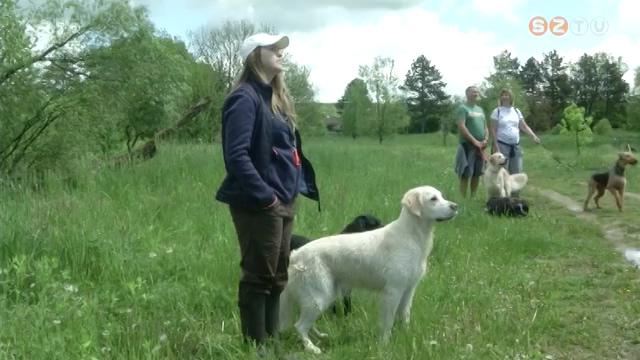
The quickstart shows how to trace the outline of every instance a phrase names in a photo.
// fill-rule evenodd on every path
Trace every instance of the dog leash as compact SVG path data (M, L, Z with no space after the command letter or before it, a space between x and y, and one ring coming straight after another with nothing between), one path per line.
M576 165L571 165L563 162L559 156L556 153L549 149L544 145L540 142L538 145L555 161L559 164L570 169L574 169Z

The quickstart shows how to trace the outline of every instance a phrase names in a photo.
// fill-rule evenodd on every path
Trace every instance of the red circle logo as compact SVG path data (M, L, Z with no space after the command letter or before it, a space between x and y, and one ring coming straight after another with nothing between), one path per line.
M535 16L530 19L529 24L529 30L532 34L536 36L540 36L546 33L548 26L548 24L545 18L541 16Z

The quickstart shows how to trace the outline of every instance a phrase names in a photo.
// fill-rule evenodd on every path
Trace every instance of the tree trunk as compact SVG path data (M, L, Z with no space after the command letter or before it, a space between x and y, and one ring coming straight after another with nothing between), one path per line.
M183 127L189 123L200 113L208 108L212 101L212 99L208 97L202 97L197 102L190 106L177 123L172 127L159 130L154 136L154 137L146 142L142 146L130 151L126 154L117 156L112 159L111 164L117 166L122 166L126 165L131 161L135 159L146 160L153 158L157 152L157 141L167 138L171 134L175 133L178 129Z

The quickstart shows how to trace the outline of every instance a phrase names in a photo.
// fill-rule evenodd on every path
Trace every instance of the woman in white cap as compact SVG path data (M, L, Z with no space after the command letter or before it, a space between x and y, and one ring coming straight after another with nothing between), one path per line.
M289 37L259 33L249 37L242 43L239 52L244 64L242 72L224 103L222 111L222 147L227 174L216 195L216 199L228 204L240 245L242 274L239 285L238 300L243 338L261 345L269 337L276 335L278 327L279 296L286 284L290 250L290 242L295 211L294 204L298 192L319 202L319 195L311 163L303 156L300 138L295 122L296 114L283 78L283 50L289 45Z

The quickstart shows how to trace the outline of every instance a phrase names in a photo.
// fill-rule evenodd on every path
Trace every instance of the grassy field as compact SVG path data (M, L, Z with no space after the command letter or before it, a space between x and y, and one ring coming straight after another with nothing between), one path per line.
M452 166L456 144L453 136L446 147L439 136L398 136L381 145L371 139L353 140L340 138L307 139L305 151L316 167L322 200L322 213L308 199L300 199L295 232L313 237L339 232L356 214L371 213L388 223L397 217L403 192L417 185L433 185L461 206L458 218L438 226L428 274L417 289L410 328L396 330L387 346L378 343L376 297L361 291L354 292L354 313L346 318L327 314L316 325L331 336L316 343L326 352L319 356L306 355L292 331L283 334L278 353L320 359L640 359L640 272L629 264L603 236L600 226L575 217L570 211L527 188L521 195L531 202L531 216L522 219L492 218L483 212L483 195L471 200L460 199ZM52 175L47 187L36 192L18 188L0 190L0 359L246 359L252 353L241 341L236 300L239 256L233 228L227 208L212 198L224 174L219 145L162 145L156 159L124 169L98 169L88 162L77 169L75 182L63 181ZM554 190L582 202L589 172L611 168L618 147L627 142L638 148L639 137L618 133L612 138L600 139L576 158L570 143L558 137L544 137L545 148L524 141L526 170L534 187ZM609 194L596 214L600 222L622 221L631 243L640 209L640 200L627 199L627 212L620 217ZM640 191L638 168L628 170L629 192Z

